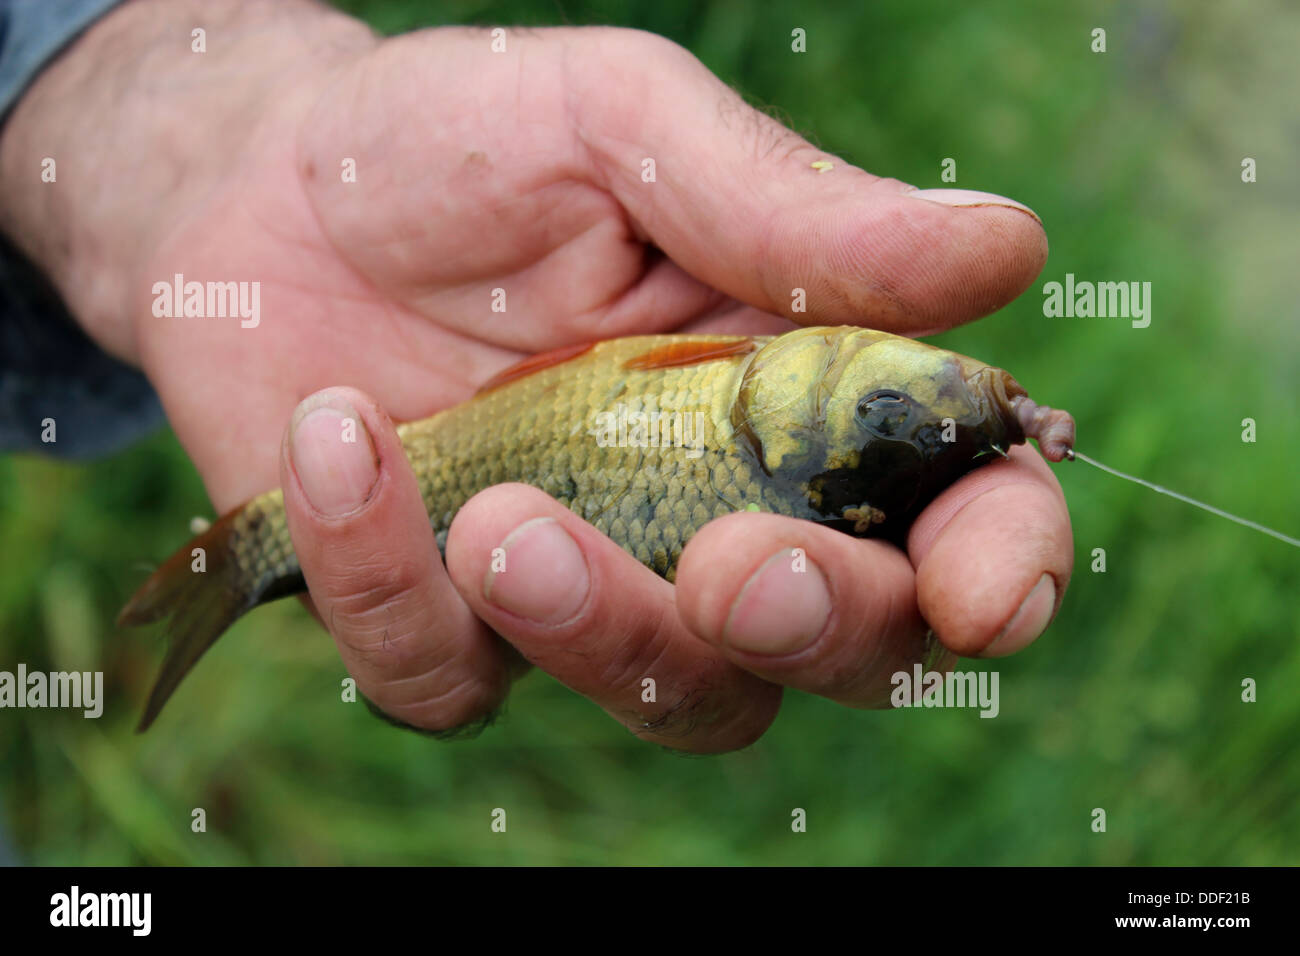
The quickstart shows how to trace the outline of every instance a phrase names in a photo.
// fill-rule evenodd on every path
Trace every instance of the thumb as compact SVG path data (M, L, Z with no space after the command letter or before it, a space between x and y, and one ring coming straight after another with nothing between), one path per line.
M808 324L866 323L889 331L916 334L957 325L998 309L1028 287L1046 262L1047 243L1039 218L1027 207L1006 197L957 189L924 190L870 174L820 150L772 118L752 108L683 48L652 34L605 30L597 60L573 80L583 87L574 98L575 128L591 155L598 178L630 214L644 235L693 276L751 305ZM796 311L797 289L803 289L807 311Z
M508 662L494 636L478 621L453 587L441 561L416 478L390 420L372 399L352 388L332 388L307 397L295 411L283 444L281 476L288 527L314 605L337 643L340 655L362 694L388 714L409 725L436 731L452 730L486 717L503 699L511 682Z

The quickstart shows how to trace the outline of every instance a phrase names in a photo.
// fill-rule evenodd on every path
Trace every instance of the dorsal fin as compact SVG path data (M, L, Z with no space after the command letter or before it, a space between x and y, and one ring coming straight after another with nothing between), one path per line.
M489 379L477 390L476 394L482 394L517 380L538 371L558 365L584 354L594 347L594 343L582 343L559 348L532 356L506 368Z
M624 368L631 370L651 370L692 365L747 354L755 350L758 346L750 336L731 340L706 339L695 341L681 341L659 346L625 361Z

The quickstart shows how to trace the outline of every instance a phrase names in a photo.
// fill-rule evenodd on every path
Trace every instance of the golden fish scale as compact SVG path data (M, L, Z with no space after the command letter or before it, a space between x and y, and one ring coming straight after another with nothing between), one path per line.
M441 551L454 514L474 494L497 483L521 482L537 486L584 518L653 570L672 581L684 542L708 520L749 507L789 514L793 509L762 482L763 477L731 442L729 416L747 354L677 367L629 371L626 360L683 339L676 336L649 336L599 343L578 357L533 372L429 418L400 425L396 428L415 475ZM241 578L254 588L301 573L286 525L281 492L277 489L254 498L235 516L232 543ZM606 414L617 420L620 404L628 417L640 412L667 414L670 431L689 414L689 429L668 436L689 439L701 434L703 449L697 456L684 447L644 447L603 444L593 432ZM631 444L637 438L630 423L626 432Z
M255 497L233 516L233 533L230 542L242 578L249 586L250 593L258 593L271 582L301 573L288 530L281 491L277 489Z
M399 426L398 432L415 469L440 549L455 512L474 494L491 485L516 481L540 487L657 572L672 579L682 548L694 531L713 518L750 506L785 511L780 502L769 500L758 473L730 442L728 418L746 355L669 368L628 370L626 360L679 340L676 336L626 338L597 345L581 356L533 373L423 421ZM667 416L671 440L702 437L703 450L698 456L685 447L644 447L609 445L599 440L601 421L617 423L621 405L626 417L657 412ZM641 445L629 420L628 443Z

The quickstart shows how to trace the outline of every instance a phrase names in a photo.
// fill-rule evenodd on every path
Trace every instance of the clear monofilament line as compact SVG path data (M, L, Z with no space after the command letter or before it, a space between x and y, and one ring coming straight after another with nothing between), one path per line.
M1068 454L1070 460L1079 459L1105 472L1125 480L1138 484L1155 491L1260 532L1282 541L1294 547L1300 548L1300 540L1289 536L1250 520L1232 514L1211 505L1204 503L1140 478L1123 473L1072 449Z

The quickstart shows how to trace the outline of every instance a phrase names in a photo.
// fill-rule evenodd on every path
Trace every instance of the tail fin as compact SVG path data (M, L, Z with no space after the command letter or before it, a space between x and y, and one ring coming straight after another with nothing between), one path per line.
M118 615L117 626L135 626L170 617L167 627L169 648L136 732L146 731L179 684L206 651L234 621L260 602L261 595L240 569L236 554L234 521L239 515L238 509L217 521L212 527L177 551L145 582Z

